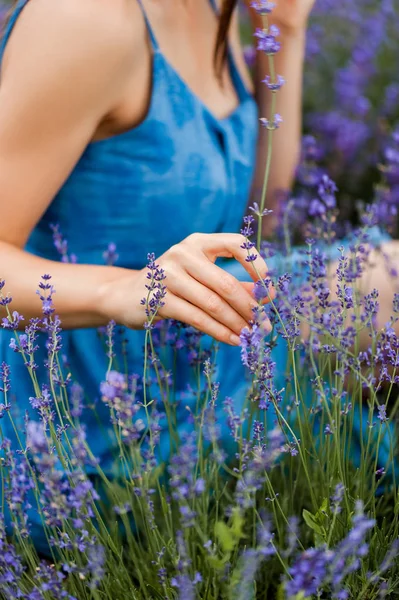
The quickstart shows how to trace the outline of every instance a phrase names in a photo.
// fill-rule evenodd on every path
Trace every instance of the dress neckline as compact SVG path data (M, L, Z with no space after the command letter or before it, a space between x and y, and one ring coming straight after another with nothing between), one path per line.
M202 109L204 113L208 115L214 122L222 124L233 118L240 111L241 107L248 98L253 98L252 94L248 90L245 85L232 57L228 55L229 67L229 71L234 90L235 90L238 102L234 108L223 117L218 117L214 112L190 86L184 78L179 72L171 63L160 49L157 49L154 54L158 54L170 72L179 82L185 89L186 91Z

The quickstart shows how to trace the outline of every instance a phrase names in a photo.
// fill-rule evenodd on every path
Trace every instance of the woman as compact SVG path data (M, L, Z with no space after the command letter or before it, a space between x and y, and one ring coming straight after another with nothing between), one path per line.
M225 2L220 23L218 55L227 42L223 32L228 32L231 53L217 73L214 63L214 49L219 26L215 10L207 1L145 0L93 1L63 0L17 1L3 38L0 97L0 160L1 196L0 257L6 288L13 296L13 307L28 319L41 314L40 300L33 293L42 274L51 273L56 291L55 306L65 328L74 330L67 339L72 355L83 355L84 373L100 374L96 350L93 330L76 332L77 328L94 328L114 320L136 330L142 328L146 318L140 301L144 293L146 252L154 251L167 275L168 295L160 316L181 320L222 341L237 347L240 333L252 317L252 283L242 283L213 264L217 256L233 256L256 278L241 249L242 239L237 233L248 200L254 165L255 143L258 132L257 110L240 52L236 21L229 28L228 17L235 2ZM306 21L314 0L296 1L280 1L273 20L281 27L282 50L276 67L289 81L279 97L279 109L286 121L284 135L276 135L271 193L278 188L290 185L299 147L301 83ZM81 264L59 264L52 240L51 223L58 224ZM98 266L108 242L116 242L120 266ZM260 114L267 114L268 95L262 86L257 92ZM264 276L267 267L259 256L256 267ZM259 63L259 75L267 72L267 60ZM261 26L260 16L254 11L253 26ZM260 155L259 180L262 175L264 161ZM16 361L3 347L7 361Z
M13 299L13 308L28 318L42 315L40 301L34 293L41 276L50 272L56 292L53 302L64 327L63 350L68 357L70 371L91 398L95 398L108 365L96 329L113 320L128 327L128 372L142 372L143 327L147 317L140 301L145 294L147 252L154 252L167 277L167 295L159 316L178 319L225 343L219 353L221 396L233 394L238 410L244 394L245 382L239 356L239 334L252 318L253 283L238 281L233 274L214 264L217 257L234 257L248 271L248 281L257 276L245 259L241 236L237 234L248 201L254 170L256 188L263 175L262 134L259 138L258 167L255 160L259 115L268 115L269 93L262 83L256 90L257 107L240 52L237 21L229 19L235 0L223 1L220 20L209 0L22 0L16 2L5 32L1 50L0 121L0 272ZM269 204L276 189L290 187L299 148L302 68L307 17L315 0L278 0L272 21L281 29L282 49L276 60L277 71L288 81L278 96L277 111L284 116L284 127L276 133ZM4 332L0 357L11 366L13 409L23 415L33 394L30 379L21 357L13 353ZM103 469L112 470L112 449L92 411L86 408L80 418L87 428L89 442ZM58 224L79 264L59 262L50 224ZM103 254L110 241L117 245L118 266L102 266ZM187 383L187 364L177 364L177 389L183 396ZM42 347L36 354L38 380L45 381L46 350ZM268 61L262 55L258 60L256 83L268 74ZM268 269L259 255L255 266L263 277ZM165 459L168 455L168 436L164 433L160 445ZM97 414L108 423L108 409L97 407ZM254 28L262 25L259 13L251 12ZM186 413L182 408L178 428L186 427ZM41 544L40 522L37 518L36 543ZM5 435L12 436L7 419L3 419ZM227 61L222 59L227 47Z

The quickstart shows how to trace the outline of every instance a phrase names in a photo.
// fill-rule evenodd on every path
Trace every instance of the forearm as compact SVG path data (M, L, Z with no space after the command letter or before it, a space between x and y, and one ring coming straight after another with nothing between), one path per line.
M112 315L112 308L105 297L108 289L114 284L118 286L118 281L129 273L134 273L118 267L69 264L56 262L44 259L30 254L5 242L0 242L0 261L1 267L0 278L6 282L1 292L4 296L8 294L12 297L12 302L8 307L11 312L15 310L25 317L19 328L25 327L30 318L43 316L41 301L36 292L42 275L47 274L52 276L51 282L55 291L53 298L56 314L61 318L63 329L94 327L107 324L112 318L118 319L118 314ZM0 306L0 317L7 317L7 311L4 306Z
M305 45L305 28L281 30L281 50L273 57L275 74L284 77L286 84L276 93L275 104L275 112L282 116L283 122L279 129L275 130L272 135L271 169L268 184L265 207L276 210L276 191L289 189L292 185L299 156L302 125L302 80ZM258 51L255 69L256 95L260 116L272 120L272 93L262 81L267 75L271 75L269 57ZM268 130L260 125L258 144L257 163L254 184L254 191L256 195L262 190L269 145L268 140ZM261 26L261 20L257 16L254 20L254 27ZM270 218L264 220L265 226L270 228Z

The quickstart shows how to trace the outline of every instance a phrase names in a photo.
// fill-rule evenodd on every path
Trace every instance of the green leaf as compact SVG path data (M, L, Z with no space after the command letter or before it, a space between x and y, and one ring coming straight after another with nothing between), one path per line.
M326 513L328 509L329 505L328 498L324 498L321 506L316 516L320 516L318 515L324 516L323 512L324 513Z
M229 527L224 523L224 522L220 521L215 524L215 534L218 539L223 551L226 552L232 552L237 544L237 541L233 533Z
M225 522L221 521L217 522L215 526L215 534L218 539L223 551L226 552L232 552L242 539L246 537L243 530L244 524L245 522L240 510L235 510L232 515L231 526L228 526Z
M276 600L284 600L286 599L284 587L284 585L283 583L279 585L278 590L277 588Z
M305 521L308 526L309 527L318 534L323 537L325 533L324 528L323 528L318 524L316 519L315 516L305 509L304 509L302 514Z
M219 571L224 569L226 564L229 560L230 558L230 554L226 554L223 558L220 558L214 555L207 555L207 560L211 568L212 568Z
M243 531L243 528L245 521L244 517L242 515L240 510L234 510L233 517L232 515L232 520L231 531L235 539L238 541L246 537Z

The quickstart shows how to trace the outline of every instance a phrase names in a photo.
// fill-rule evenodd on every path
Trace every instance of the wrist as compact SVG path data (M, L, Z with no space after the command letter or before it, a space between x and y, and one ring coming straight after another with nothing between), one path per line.
M280 38L283 42L287 40L295 40L304 41L306 37L307 27L307 23L298 25L289 24L280 22L271 18L269 23L277 26L280 32Z
M126 295L124 291L126 287L125 282L130 275L132 278L137 271L112 266L103 268L102 277L97 289L96 300L96 309L104 324L108 324L112 320L121 325L123 324L126 308Z

